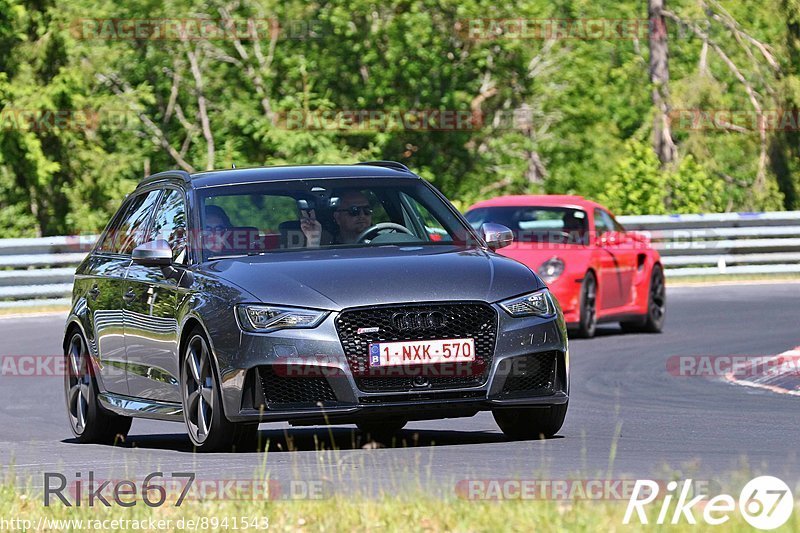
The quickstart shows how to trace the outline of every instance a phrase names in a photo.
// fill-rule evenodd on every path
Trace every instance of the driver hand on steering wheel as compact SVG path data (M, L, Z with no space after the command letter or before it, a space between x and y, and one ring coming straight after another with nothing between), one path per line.
M333 212L333 218L339 228L335 240L335 244L355 244L358 236L366 229L372 226L372 215L373 211L366 196L359 191L349 190L341 194L338 208ZM316 219L314 211L310 210L301 219L301 228L306 237L308 247L318 247L320 243L321 225Z

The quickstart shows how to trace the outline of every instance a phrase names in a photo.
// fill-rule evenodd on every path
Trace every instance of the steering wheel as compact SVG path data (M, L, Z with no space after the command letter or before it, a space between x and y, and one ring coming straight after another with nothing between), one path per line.
M565 230L556 230L552 233L558 235L563 241L569 243L572 237L572 232Z
M371 240L376 237L379 232L386 230L391 230L398 232L405 233L409 235L414 235L409 229L402 225L390 222L385 222L376 224L364 230L356 239L356 243L361 243L366 242L368 236Z

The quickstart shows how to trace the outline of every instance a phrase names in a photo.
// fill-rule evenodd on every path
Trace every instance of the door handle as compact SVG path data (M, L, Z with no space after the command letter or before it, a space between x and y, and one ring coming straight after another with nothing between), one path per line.
M130 303L131 302L136 298L136 294L132 288L131 288L123 295L123 299L126 303Z
M88 292L87 294L92 300L96 300L99 296L100 294L100 290L98 286L94 285Z

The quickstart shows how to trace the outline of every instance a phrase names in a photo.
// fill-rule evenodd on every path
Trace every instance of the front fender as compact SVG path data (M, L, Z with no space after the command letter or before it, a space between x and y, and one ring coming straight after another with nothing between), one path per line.
M199 327L204 331L210 347L223 398L223 410L226 415L236 413L228 413L232 401L238 401L243 385L244 374L237 371L236 364L241 341L241 332L234 314L235 305L241 301L254 299L237 287L223 284L218 280L200 275L195 278L192 289L180 297L177 312L179 326L180 352L177 354L179 373L182 369L181 360L185 342L192 328Z

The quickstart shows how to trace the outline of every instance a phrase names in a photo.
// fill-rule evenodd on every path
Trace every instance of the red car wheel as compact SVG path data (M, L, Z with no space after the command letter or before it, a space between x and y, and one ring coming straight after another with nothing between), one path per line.
M665 318L666 304L666 299L665 280L663 268L658 264L653 267L651 275L648 300L648 310L646 315L644 315L640 321L630 322L621 322L622 330L639 332L658 333L662 331Z
M580 315L576 335L581 338L590 338L594 336L596 330L597 320L597 284L595 276L592 271L588 271L584 277L581 287L580 304Z

